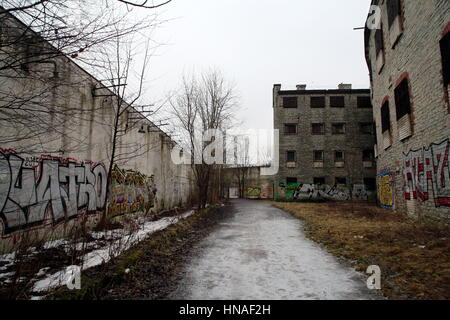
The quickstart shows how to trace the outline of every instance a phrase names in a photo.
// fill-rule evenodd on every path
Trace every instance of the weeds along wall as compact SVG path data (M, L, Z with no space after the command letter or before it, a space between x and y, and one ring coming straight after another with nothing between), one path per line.
M112 182L107 193L107 175L111 162L115 109L119 99L111 91L70 59L62 55L56 55L47 63L28 63L25 67L17 69L4 68L0 73L0 195L0 251L6 251L17 245L25 237L36 241L44 239L63 237L80 226L94 226L106 209L110 218L139 213L146 214L181 207L190 201L191 191L191 172L188 166L174 164L171 160L171 153L174 143L167 135L140 113L131 107L122 114L118 123L120 135L117 141L117 155L113 168ZM3 55L17 53L22 43L17 43L0 54L0 63L7 61ZM2 24L15 24L14 20L3 20ZM45 43L40 44L44 49L55 50Z

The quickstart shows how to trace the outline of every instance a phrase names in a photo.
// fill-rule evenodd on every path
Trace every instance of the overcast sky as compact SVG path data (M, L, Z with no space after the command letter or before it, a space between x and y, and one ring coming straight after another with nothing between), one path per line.
M246 128L258 129L273 128L272 104L272 88L274 83L281 83L284 88L295 88L295 84L307 84L309 88L337 88L338 83L352 83L355 88L368 88L369 84L368 72L364 57L363 30L354 31L353 28L363 26L369 10L370 0L279 0L275 1L263 0L174 0L160 11L162 19L172 19L154 32L155 40L166 45L158 49L158 55L152 58L149 76L150 81L147 93L149 99L158 100L166 96L167 92L176 88L183 73L194 70L201 71L212 66L220 69L229 79L235 83L240 95L241 110L239 115Z

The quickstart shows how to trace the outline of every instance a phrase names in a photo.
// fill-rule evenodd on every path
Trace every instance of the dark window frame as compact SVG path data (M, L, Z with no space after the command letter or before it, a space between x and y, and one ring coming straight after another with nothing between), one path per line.
M372 103L370 96L358 96L357 99L357 108L364 109L366 109L373 108Z
M394 91L395 95L396 113L396 117L397 121L409 114L410 116L411 112L411 99L410 94L409 83L408 78L404 78L400 83L395 89Z
M326 178L324 177L314 177L313 180L313 184L316 185L325 185L326 183ZM318 182L316 181L320 180L320 182Z
M450 84L450 32L448 32L440 41L440 46L442 65L442 70L444 87L447 92L448 87Z
M381 24L380 28L375 31L375 41L376 57L378 57L380 53L384 55L385 51L384 36L383 29L383 25Z
M324 162L324 151L322 150L314 150L313 153L313 161L316 162ZM316 156L320 154L320 157L316 157Z
M340 150L336 150L334 153L334 161L337 162L345 162L345 152ZM342 154L342 157L337 157L337 154L340 153Z
M332 126L332 134L335 135L345 135L346 133L346 123L333 123ZM337 130L337 126L341 126L341 124L343 129L342 132L339 130Z
M284 135L290 136L297 135L298 133L298 125L296 124L284 124ZM290 127L295 127L295 132L291 132L287 129Z
M325 124L323 123L312 123L311 126L311 134L314 135L325 135ZM315 131L315 125L316 126L316 129L319 125L321 129L319 133L319 131Z
M294 109L298 108L298 98L296 97L283 97L283 108L288 109Z
M376 182L376 178L368 177L364 178L363 179L363 183L367 191L376 191L377 187Z
M286 177L286 183L287 185L292 184L297 184L298 182L298 178L292 177ZM290 181L296 181L294 182L288 182Z
M347 185L347 178L345 177L335 177L335 185ZM344 182L339 182L339 180L343 181Z
M297 154L295 150L289 150L287 151L286 152L286 162L290 162L289 163L293 162L297 162ZM292 155L293 153L293 160L290 159L290 155Z
M325 96L320 96L316 97L310 97L310 107L313 108L325 108L326 104L326 100Z
M373 161L375 157L374 156L374 150L370 149L366 149L362 151L362 160L365 162Z
M330 96L330 107L333 108L345 108L345 96Z
M372 135L374 134L373 127L373 123L371 122L360 122L359 125L359 132L362 134L368 134ZM367 130L368 129L370 130Z
M386 0L386 8L388 19L388 25L390 29L392 25L393 25L395 20L399 15L400 19L402 16L402 7L401 0Z
M381 118L382 132L383 134L388 131L390 132L391 130L390 111L390 106L389 101L385 101L382 106L381 109Z

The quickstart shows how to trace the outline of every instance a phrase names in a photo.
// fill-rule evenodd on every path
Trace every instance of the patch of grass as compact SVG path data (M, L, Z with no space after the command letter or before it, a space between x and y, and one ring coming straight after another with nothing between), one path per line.
M402 215L379 208L372 204L343 202L339 203L283 203L273 202L274 206L286 211L306 222L306 231L309 238L324 245L331 254L353 261L358 271L365 272L369 265L379 265L382 272L382 293L390 299L450 299L450 228L446 226L419 221L413 221Z

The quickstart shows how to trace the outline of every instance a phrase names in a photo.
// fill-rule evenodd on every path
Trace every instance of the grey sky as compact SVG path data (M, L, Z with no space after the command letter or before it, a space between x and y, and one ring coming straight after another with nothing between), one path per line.
M284 88L295 88L296 84L306 83L309 88L336 88L340 82L351 83L357 88L365 88L369 86L368 71L364 59L363 30L356 31L352 28L363 26L369 10L370 0L322 0L318 1L304 0L174 0L161 11L161 18L172 19L155 32L155 40L167 44L158 50L158 55L152 58L149 75L150 81L147 94L150 99L156 100L165 96L167 92L176 88L182 74L194 70L201 71L209 67L217 67L231 80L235 83L241 98L241 107L240 114L246 128L272 128L272 87L274 83L281 83Z

